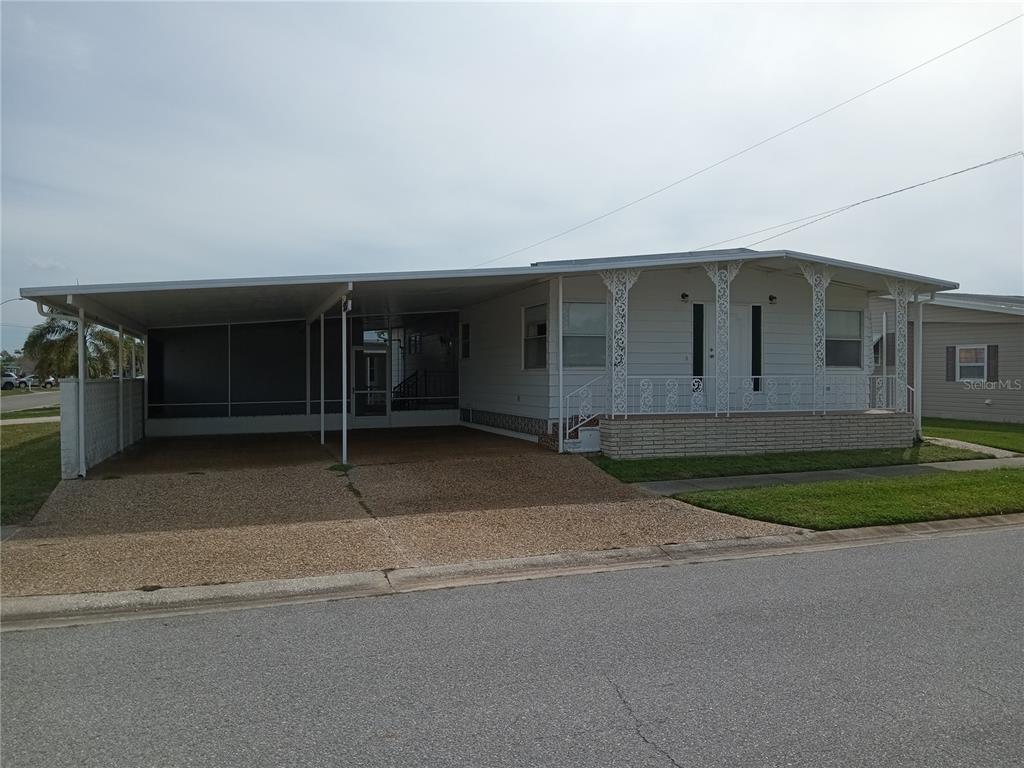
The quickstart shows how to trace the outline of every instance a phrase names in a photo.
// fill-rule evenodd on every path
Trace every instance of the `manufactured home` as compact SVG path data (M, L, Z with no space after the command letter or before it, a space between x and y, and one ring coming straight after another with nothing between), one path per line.
M96 462L146 436L292 432L339 433L339 452L347 460L349 430L459 425L535 440L559 451L602 451L613 457L726 454L839 448L908 446L916 439L921 391L913 388L908 324L925 302L957 287L957 283L794 251L725 250L542 262L525 267L29 288L20 293L48 312L94 322L146 340L141 380L66 383L62 442L65 476L83 475ZM883 301L893 319L893 363L882 370L875 357L872 302Z

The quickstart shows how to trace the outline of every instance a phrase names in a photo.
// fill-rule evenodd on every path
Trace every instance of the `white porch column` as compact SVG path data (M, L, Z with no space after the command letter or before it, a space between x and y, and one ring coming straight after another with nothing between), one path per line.
M124 405L123 384L124 374L123 327L118 325L118 417L117 421L118 425L118 443L119 451L123 452L124 448Z
M628 409L628 366L627 362L628 348L628 299L629 291L638 278L639 273L638 269L603 271L599 273L611 296L610 328L611 332L610 355L607 364L610 369L611 402L610 415L613 419L618 413L626 417Z
M730 310L731 283L741 268L741 262L731 262L721 263L715 262L702 265L715 287L716 303L716 315L715 320L716 338L714 351L716 389L715 412L717 416L720 412L730 413Z
M348 362L348 333L347 317L351 301L346 297L342 300L341 327L342 340L341 351L342 363L341 372L341 464L348 464L348 388L347 384ZM389 345L391 343L389 334Z
M817 412L826 410L825 396L826 346L827 288L831 279L831 272L828 268L800 262L799 266L812 290L812 361L813 383L812 411Z
M916 313L914 325L914 417L917 440L922 440L923 366L923 341L924 323L923 310L924 304L919 295L915 297Z
M325 446L325 394L324 389L325 375L324 356L325 334L325 322L324 315L322 312L320 315L320 412L320 444Z
M564 321L563 298L563 277L559 275L557 281L558 296L557 305L557 359L558 397L558 453L564 452L564 438L565 434L564 423L564 390L563 367L563 340L564 336L563 327Z
M86 459L86 436L85 429L86 425L85 412L86 403L85 392L88 371L86 357L85 324L85 312L83 308L79 308L78 325L78 442L79 476L85 479L87 470Z
M908 300L909 290L906 282L902 280L887 279L887 283L890 294L894 298L895 310L895 374L894 395L892 407L899 412L906 412L908 403L908 340L907 336L908 324Z

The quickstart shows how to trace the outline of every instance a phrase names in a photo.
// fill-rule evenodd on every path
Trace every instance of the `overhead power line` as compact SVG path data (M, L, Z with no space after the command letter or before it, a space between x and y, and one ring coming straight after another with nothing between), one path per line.
M503 260L522 253L572 233L632 207L745 154L831 113L971 44L1022 18L1024 14L1020 14L993 27L906 70L872 86L805 119L719 160L654 190L644 195L569 228L497 257L474 264L473 266L482 266Z
M720 245L796 224L789 229L774 234L743 246L749 248L813 224L859 206L973 171L1018 157L1024 158L1024 149L949 173L845 205L749 232L704 245L694 250L705 250Z

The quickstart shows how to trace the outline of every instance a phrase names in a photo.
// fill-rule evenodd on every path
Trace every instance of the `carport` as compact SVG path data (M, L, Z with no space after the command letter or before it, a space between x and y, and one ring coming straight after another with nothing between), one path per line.
M349 460L348 437L350 430L385 427L453 426L460 423L459 308L550 279L547 274L526 274L522 268L506 270L395 273L23 288L22 296L34 300L43 316L58 315L78 322L80 350L84 348L84 324L95 323L144 340L146 351L141 380L124 383L89 381L84 354L79 354L79 376L64 391L62 434L63 477L86 476L88 469L141 439L239 434L318 433L321 445L334 441L343 464Z

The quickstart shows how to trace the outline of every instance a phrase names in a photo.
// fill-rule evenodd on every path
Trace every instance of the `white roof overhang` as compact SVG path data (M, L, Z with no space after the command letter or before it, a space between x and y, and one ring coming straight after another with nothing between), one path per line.
M828 266L834 283L843 283L886 294L889 278L910 281L913 290L928 293L958 288L958 283L796 252L738 250L659 254L600 259L541 262L525 267L290 277L277 277L22 288L21 296L61 312L76 315L81 306L89 319L111 327L121 326L138 335L151 328L316 318L322 312L336 315L341 297L351 292L355 314L392 314L455 310L561 275L585 274L624 268L657 269L700 268L703 263L729 261L749 262L751 268L800 276L799 261Z

